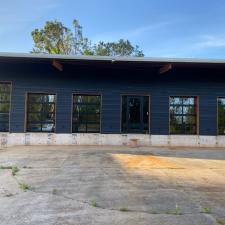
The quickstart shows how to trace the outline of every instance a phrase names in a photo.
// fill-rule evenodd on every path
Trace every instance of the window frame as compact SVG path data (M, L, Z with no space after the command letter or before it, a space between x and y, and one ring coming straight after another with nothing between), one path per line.
M102 132L102 105L103 97L102 93L94 92L72 92L71 103L71 127L70 129L72 134L101 134ZM99 125L100 127L99 132L73 132L73 107L74 102L73 100L75 95L80 96L100 96L100 106Z
M149 101L148 100L149 107L148 124L148 132L145 134L141 134L143 135L147 135L151 134L151 120L150 122L151 118L151 95L150 95L146 93L125 93L127 92L120 94L120 121L119 119L120 127L120 133L125 135L128 134L133 134L131 133L126 133L122 131L122 104L123 96L133 96L144 97L148 97Z
M57 127L57 93L51 92L42 92L44 91L38 92L39 91L35 92L31 91L32 92L26 92L25 95L25 111L24 128L24 132L27 133L56 133ZM29 94L46 95L55 95L55 104L54 102L55 107L54 114L55 120L54 127L55 125L54 131L48 132L50 131L27 131L28 117L28 98Z
M168 130L169 131L169 135L189 135L187 136L194 135L199 135L199 120L200 122L199 117L199 96L195 95L169 95L168 102L169 119ZM196 100L196 133L194 134L175 134L171 133L171 127L170 129L171 120L170 103L170 99L172 98L195 98Z
M217 96L216 100L217 108L217 136L225 136L225 132L224 134L220 134L219 131L219 106L218 102L220 98L224 98L225 100L225 96Z
M11 131L11 112L12 98L12 91L13 89L12 85L13 87L12 81L0 81L0 84L10 84L10 91L9 106L9 110L8 115L9 113L8 126L8 131L0 131L0 133L10 133Z

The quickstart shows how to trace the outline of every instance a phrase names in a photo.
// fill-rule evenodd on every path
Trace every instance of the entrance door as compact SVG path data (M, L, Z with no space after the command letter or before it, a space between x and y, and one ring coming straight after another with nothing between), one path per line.
M149 120L149 97L145 96L123 96L122 103L122 131L126 133L148 133L149 129L149 124L148 126Z

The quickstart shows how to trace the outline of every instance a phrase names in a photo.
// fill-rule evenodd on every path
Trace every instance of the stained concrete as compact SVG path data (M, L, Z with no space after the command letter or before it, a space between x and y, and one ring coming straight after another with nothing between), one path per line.
M215 136L191 135L160 135L138 134L112 134L90 133L74 133L70 134L52 133L37 133L0 133L0 147L3 148L15 146L46 145L54 145L58 146L63 145L79 145L102 146L106 145L115 146L129 146L134 145L133 141L137 142L137 146L160 147L164 146L165 147L212 147L210 148L219 147L225 147L225 135Z
M225 149L164 148L143 147L135 148L124 147L62 146L20 146L0 150L0 166L15 165L21 170L13 177L10 169L0 169L0 225L35 225L39 224L46 225L76 225L80 224L123 225L140 225L209 225L225 223ZM27 184L30 189L25 191L20 188L19 184Z

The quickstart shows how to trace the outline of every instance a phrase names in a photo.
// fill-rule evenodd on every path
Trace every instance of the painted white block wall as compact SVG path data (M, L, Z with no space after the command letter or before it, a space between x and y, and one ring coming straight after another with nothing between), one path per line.
M65 134L43 133L1 133L0 138L1 148L22 145L119 145L129 145L131 139L137 139L138 146L151 146L174 147L182 146L185 147L225 147L225 136L209 136L187 135L162 135L128 134L70 134Z

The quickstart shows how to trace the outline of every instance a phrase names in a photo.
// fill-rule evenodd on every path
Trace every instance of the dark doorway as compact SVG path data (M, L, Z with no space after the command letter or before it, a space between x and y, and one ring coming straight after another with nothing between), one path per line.
M122 132L125 133L149 133L149 97L147 96L122 96Z

